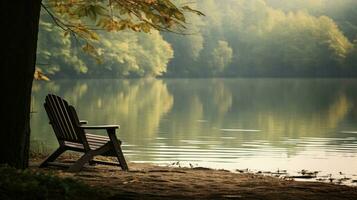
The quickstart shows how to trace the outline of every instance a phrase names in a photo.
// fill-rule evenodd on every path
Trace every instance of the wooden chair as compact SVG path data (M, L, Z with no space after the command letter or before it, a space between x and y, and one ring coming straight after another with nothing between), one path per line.
M56 163L51 163L66 150L70 150L78 152L84 152L84 155L77 160L74 164L69 167L69 171L76 172L81 170L85 163L96 164L94 163L102 164L117 165L121 166L122 170L129 171L128 167L121 149L121 141L116 138L116 131L119 127L119 125L110 125L88 126L86 121L80 121L74 107L68 104L65 100L58 96L52 94L46 95L44 106L46 111L51 125L59 143L59 148L55 151L46 159L41 163L40 167L44 167ZM113 156L117 158L119 163L108 162L93 160L94 156L98 155L109 156ZM99 129L106 130L108 136L101 136L87 133L86 130L101 130Z

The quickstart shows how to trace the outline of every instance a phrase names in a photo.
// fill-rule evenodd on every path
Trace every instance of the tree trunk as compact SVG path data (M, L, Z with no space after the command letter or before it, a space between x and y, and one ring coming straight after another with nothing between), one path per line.
M19 168L26 168L28 163L30 132L30 108L32 83L35 69L37 40L40 10L41 6L41 0L23 0L9 1L5 0L0 3L1 12L0 13L1 39L1 48L3 49L0 54L1 86L1 101L0 106L1 110L0 147L0 164L7 164Z

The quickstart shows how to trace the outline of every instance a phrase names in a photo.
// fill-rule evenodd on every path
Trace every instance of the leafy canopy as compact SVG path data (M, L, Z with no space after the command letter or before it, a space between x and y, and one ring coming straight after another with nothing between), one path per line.
M91 55L96 55L96 49L92 46L91 42L98 41L99 37L95 30L114 31L120 31L129 29L136 32L143 32L147 33L153 29L161 31L165 31L182 33L186 28L186 23L185 12L194 13L198 15L203 15L203 13L193 9L186 5L177 6L170 0L48 0L43 3L43 7L49 14L57 25L65 31L64 35L71 35L86 40L86 44L81 48Z
M93 62L93 59L77 48L77 41L70 37L63 37L63 31L57 26L50 21L52 21L44 12L41 16L39 33L39 37L37 49L37 58L38 64L44 74L57 78L80 77L110 77L114 78L123 77L148 77L159 76L166 72L168 63L173 57L173 51L170 44L164 40L159 31L153 30L150 34L133 32L131 31L111 32L102 31L98 33L100 41L95 47L101 61L100 63Z

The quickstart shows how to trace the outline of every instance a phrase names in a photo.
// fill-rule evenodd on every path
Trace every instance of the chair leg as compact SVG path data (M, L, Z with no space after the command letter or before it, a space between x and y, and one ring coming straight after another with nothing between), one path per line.
M124 156L122 150L120 146L119 145L116 149L115 147L115 153L118 160L122 169L122 170L127 171L129 171L129 169Z
M67 150L61 146L49 156L41 163L39 167L41 168L44 167L48 166L48 162L52 162L53 161L58 157L65 151Z
M85 164L91 160L94 156L92 152L93 151L89 151L87 152L68 169L69 172L77 172L81 170L83 168L84 164Z
M115 133L113 134L109 134L110 139L114 148L114 151L117 158L121 166L122 170L127 171L129 171L129 169L124 156L120 145L115 135Z

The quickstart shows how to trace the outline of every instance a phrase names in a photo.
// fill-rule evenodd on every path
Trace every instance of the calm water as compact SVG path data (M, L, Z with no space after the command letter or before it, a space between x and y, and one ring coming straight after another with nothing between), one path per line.
M45 95L50 92L64 97L77 108L81 119L86 119L91 124L120 124L119 138L124 142L123 148L128 161L159 163L171 163L179 161L184 165L190 163L194 165L230 169L241 169L246 168L264 170L285 169L291 171L297 171L302 169L319 170L327 173L338 173L357 174L357 80L329 79L198 79L148 80L64 80L45 83L36 82L34 86L32 124L32 149L48 151L57 147L57 142L50 127L42 105Z

